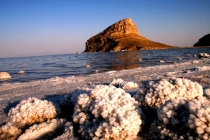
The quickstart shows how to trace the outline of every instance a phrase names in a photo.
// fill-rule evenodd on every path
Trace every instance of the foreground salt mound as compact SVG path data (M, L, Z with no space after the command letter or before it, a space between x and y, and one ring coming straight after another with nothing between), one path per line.
M125 82L121 79L115 79L108 85L112 86L116 86L115 87L124 89L125 90L135 89L138 88L138 84L133 82Z
M176 79L171 79L168 81L164 79L163 79L159 81L151 81L146 84L145 87L142 87L137 94L134 95L134 98L138 101L140 106L148 106L156 109L158 108L166 102L166 101L175 99L184 100L190 100L195 98L202 102L204 101L203 94L203 89L201 85L195 82L185 79L178 78Z
M160 138L163 139L175 139L173 138L180 139L187 139L191 140L196 139L202 139L206 140L210 139L210 107L208 106L202 106L202 105L198 100L194 99L190 100L191 101L179 100L175 99L167 102L159 108L157 112L158 114L158 118L160 121L158 128L160 132Z
M123 139L132 140L138 137L145 139L210 139L210 107L203 103L203 89L199 84L186 79L176 78L178 79L174 79L155 81L150 81L145 85L141 85L139 91L135 94L133 99L130 94L125 92L121 83L127 83L120 79L115 79L109 86L103 85L92 85L91 88L79 88L70 94L65 96L59 107L46 100L41 100L33 97L26 100L21 101L16 107L11 109L8 114L8 122L4 125L0 127L0 139L8 140L15 139L45 139L66 140L70 139L74 140L81 139L93 139L95 140L102 139L106 140L111 139ZM210 94L209 89L205 89L204 95L208 98ZM150 110L155 112L154 116L150 117ZM140 107L142 108L147 118L146 119ZM110 85L115 85L115 87Z
M7 72L0 72L0 80L6 80L11 78L11 75Z
M47 120L49 121L39 124L35 124L25 131L26 132L22 134L18 139L19 140L28 140L45 139L49 139L51 135L55 134L53 133L59 130L57 129L62 129L63 125L64 127L65 120L61 119L53 119L51 120Z
M0 140L15 140L21 133L22 132L21 129L18 128L13 126L12 125L11 123L7 123L7 124L0 127Z
M21 128L25 126L34 124L35 123L41 123L49 119L52 119L57 117L60 112L59 108L50 102L46 100L41 100L34 97L33 97L26 100L22 100L16 107L11 109L8 114L9 122L15 126L19 128Z
M78 133L85 139L96 139L94 140L103 139L107 140L110 139L124 139L131 140L136 138L138 133L141 129L142 123L142 117L143 113L142 112L134 98L132 98L130 94L127 93L122 89L111 86L98 85L94 89L90 90L89 89L77 90L70 95L69 99L75 104L73 116L73 122L79 125L79 129Z

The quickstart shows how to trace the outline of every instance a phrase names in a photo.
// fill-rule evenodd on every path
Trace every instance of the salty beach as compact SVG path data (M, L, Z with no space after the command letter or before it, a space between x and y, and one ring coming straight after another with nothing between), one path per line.
M95 85L104 84L108 84L114 79L120 78L125 81L129 81L136 82L139 86L143 83L148 81L172 78L185 78L197 82L202 85L204 89L210 88L210 59L199 59L201 60L192 61L176 64L168 64L156 66L147 67L143 68L139 67L134 69L117 71L111 71L102 73L86 75L76 76L72 76L64 78L60 78L58 77L45 80L41 80L29 82L21 83L2 83L0 86L0 123L1 125L6 122L7 114L9 110L17 105L21 100L26 99L30 97L35 97L40 99L44 99L55 102L59 102L63 99L64 95L69 94L73 91L79 87L90 87Z
M210 19L209 0L197 1L148 1L87 1L37 1L27 1L21 0L17 1L1 0L0 5L1 21L0 28L0 140L161 140L210 140L210 36L209 31Z

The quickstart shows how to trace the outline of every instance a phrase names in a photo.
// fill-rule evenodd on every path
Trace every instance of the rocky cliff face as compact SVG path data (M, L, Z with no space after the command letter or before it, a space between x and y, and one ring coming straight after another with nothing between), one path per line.
M208 34L204 36L200 39L199 40L198 42L194 44L194 47L199 46L210 46L210 34Z
M125 19L121 20L114 24L110 26L106 29L100 33L94 36L87 40L85 52L96 52L115 51L136 50L142 50L159 49L174 48L171 46L149 40L139 35L138 29L130 17Z

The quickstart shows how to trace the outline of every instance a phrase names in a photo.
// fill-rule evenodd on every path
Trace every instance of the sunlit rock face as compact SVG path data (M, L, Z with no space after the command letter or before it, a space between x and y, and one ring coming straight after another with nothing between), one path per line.
M121 20L110 26L100 33L94 36L87 40L85 52L96 52L115 51L122 51L141 50L160 49L172 48L174 47L170 46L160 43L152 41L149 40L144 37L140 36L139 33L138 29L133 21L129 18L124 18L126 19Z
M210 46L210 34L208 34L206 35L201 38L200 38L198 42L194 44L194 47L199 46Z

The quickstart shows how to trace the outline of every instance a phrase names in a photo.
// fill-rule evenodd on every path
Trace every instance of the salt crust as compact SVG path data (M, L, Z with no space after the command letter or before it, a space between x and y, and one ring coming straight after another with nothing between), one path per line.
M49 139L50 134L52 135L57 129L61 129L63 127L65 120L61 119L52 119L40 124L35 124L25 131L26 132L22 134L18 139L19 140L33 140L43 138L43 137L47 139L48 137Z
M169 79L169 81L163 79L159 81L149 81L144 87L140 88L139 92L136 92L138 93L134 95L134 98L138 101L140 106L148 106L153 108L156 109L160 107L160 105L163 105L166 101L176 99L183 100L188 100L195 99L193 98L199 99L200 102L204 102L203 94L203 90L201 85L195 82L185 79L178 78L176 79Z
M17 138L21 133L22 132L21 129L18 128L13 126L12 125L11 123L7 123L7 124L0 127L0 139L3 140L12 140Z
M160 107L157 111L158 115L158 119L162 122L158 127L160 132L160 138L163 139L175 138L178 139L191 139L189 140L198 139L202 139L206 140L210 139L210 107L208 106L202 106L202 105L198 100L194 99L190 100L191 101L180 100L174 99L174 100L166 102L165 104Z
M71 94L65 97L63 104L74 106L73 119L73 123L66 123L65 128L63 119L57 119L49 120L49 116L57 117L59 113L59 109L50 102L40 100L35 98L31 98L22 101L14 108L9 111L8 115L10 120L7 124L0 127L0 136L6 139L14 138L15 139L21 132L20 128L25 126L32 125L19 139L23 138L36 136L39 138L46 132L45 134L54 133L59 126L65 129L62 135L56 139L66 139L77 139L73 133L73 127L75 124L79 125L78 133L82 137L86 139L133 139L137 138L137 133L141 131L143 122L143 115L142 111L139 107L149 106L155 109L157 109L158 119L154 121L153 125L158 133L159 133L157 138L165 139L169 138L170 139L210 139L209 134L210 136L210 107L202 105L203 99L203 91L201 86L197 83L184 79L176 78L178 79L171 79L168 81L163 79L159 81L150 81L143 87L141 87L139 92L135 95L135 99L131 97L131 95L125 92L123 89L110 86L99 85L92 89L86 88L80 88L76 90ZM150 98L156 102L147 102ZM33 113L39 109L39 113ZM43 124L32 124L37 122ZM147 96L148 94L152 94L152 96ZM22 119L22 121L13 121ZM160 103L160 99L164 101ZM32 121L34 117L36 121ZM167 98L168 95L170 99Z
M8 114L9 122L13 124L15 126L19 128L21 128L25 126L34 124L35 123L41 123L49 119L52 119L57 117L60 112L59 108L50 102L46 100L41 100L34 97L33 97L26 100L22 100L16 107L11 109Z
M127 93L122 89L111 86L97 85L96 88L91 90L85 89L86 92L84 92L84 89L79 92L79 90L77 90L71 94L71 101L73 102L77 101L74 108L73 121L78 124L80 128L78 132L83 138L88 139L106 139L104 140L113 139L133 139L137 137L137 133L140 131L142 123L141 116L143 114L137 103L131 95Z
M195 70L198 71L205 71L210 70L210 66L202 66L200 67L196 67Z

